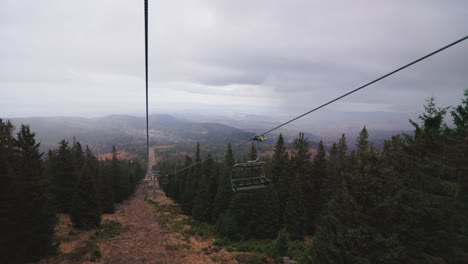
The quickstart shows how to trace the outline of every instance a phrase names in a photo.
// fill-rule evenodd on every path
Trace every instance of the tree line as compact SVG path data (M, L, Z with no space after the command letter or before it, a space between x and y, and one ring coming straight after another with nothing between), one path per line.
M5 122L0 119L0 230L0 263L21 263L35 261L56 251L58 246L53 239L55 225L57 221L57 213L69 214L74 227L84 229L96 228L100 226L102 213L114 213L114 203L120 203L133 193L136 183L145 176L145 171L137 161L119 161L114 147L112 151L112 160L98 160L87 146L84 150L79 141L75 140L71 143L64 140L60 141L57 149L51 150L45 155L39 151L40 143L36 142L35 135L27 125L21 125L18 134L14 135L15 128L10 121Z
M414 133L397 135L386 141L382 150L376 149L370 141L366 126L360 131L355 148L351 151L348 147L345 134L326 151L322 140L312 158L308 139L300 132L289 150L285 142L280 134L274 147L274 153L265 168L271 181L270 188L248 192L233 193L231 189L230 174L235 161L232 148L228 145L224 160L215 160L209 155L201 163L200 148L198 143L194 157L186 156L184 162L160 164L160 170L169 174L169 184L163 186L167 195L179 203L184 213L191 215L196 219L214 225L218 236L233 240L250 239L275 239L276 254L285 255L291 252L287 241L301 241L307 236L312 236L312 243L304 248L300 263L467 263L468 254L468 89L460 105L452 108L438 108L433 97L427 100L424 113L419 116L419 122L410 121L414 128ZM253 144L247 160L255 160L256 152ZM448 126L443 122L449 113L454 124ZM190 166L194 166L173 175L172 171Z

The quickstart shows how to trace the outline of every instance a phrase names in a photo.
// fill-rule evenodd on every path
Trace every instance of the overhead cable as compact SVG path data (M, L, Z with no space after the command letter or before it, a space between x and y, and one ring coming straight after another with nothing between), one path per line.
M257 135L263 136L276 130L307 115L308 115L324 107L348 96L352 94L384 79L411 66L420 62L438 53L464 41L468 39L468 35L464 37L451 43L428 54L424 56L394 70L363 85L340 96L317 107L288 121L281 124L265 132ZM173 173L177 173L185 170L201 163L205 161L210 158L205 158L200 161L180 169ZM236 145L235 147L230 147L233 149L238 147L251 141L249 140ZM219 152L212 156L220 155L225 152Z

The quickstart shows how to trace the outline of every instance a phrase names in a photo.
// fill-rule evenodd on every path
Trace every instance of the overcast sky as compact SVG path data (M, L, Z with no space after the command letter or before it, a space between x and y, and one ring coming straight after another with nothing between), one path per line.
M150 112L210 112L222 114L269 114L273 116L298 115L447 44L468 35L468 1L406 1L363 1L221 0L149 1ZM0 117L13 117L70 115L75 116L98 116L110 114L130 114L143 116L145 112L143 0L82 0L78 1L42 0L0 0ZM322 113L341 112L388 112L404 115L422 112L425 97L435 96L440 106L459 104L464 89L468 89L468 40L458 45L329 107Z

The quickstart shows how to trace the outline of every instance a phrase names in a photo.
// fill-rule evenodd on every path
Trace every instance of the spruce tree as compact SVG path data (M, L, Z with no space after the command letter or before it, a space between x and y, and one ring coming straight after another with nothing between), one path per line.
M348 149L346 139L344 132L341 137L337 146L337 165L338 173L339 173L345 169L347 165L347 155Z
M304 203L303 191L301 185L301 181L299 175L297 175L295 180L294 180L290 189L290 193L285 212L284 213L284 225L287 231L290 235L291 239L302 240L305 234L306 218L306 213Z
M299 175L302 182L310 172L311 159L311 155L309 152L309 142L308 138L305 138L304 133L300 132L298 138L295 138L293 142L293 148L292 165L294 173Z
M71 208L72 201L78 180L73 164L73 160L72 153L67 141L63 140L59 142L58 150L56 150L51 158L50 165L52 167L47 170L51 172L51 176L54 199L58 213L69 213Z
M436 106L435 99L431 97L425 106L425 112L419 117L421 124L411 121L415 129L413 137L406 135L403 155L406 162L401 164L403 173L402 181L406 184L402 191L403 204L402 213L408 216L412 221L406 221L400 224L409 228L401 229L400 237L409 238L418 238L417 243L413 240L408 240L406 253L409 259L430 262L443 260L449 263L455 263L460 262L468 256L461 248L466 248L468 237L465 232L467 215L465 205L463 201L463 182L466 178L466 166L467 160L462 149L456 150L463 145L457 145L457 139L452 138L452 133L444 123L444 117L448 108L440 108ZM461 141L466 140L466 134Z
M92 229L100 226L101 218L101 212L100 203L97 192L95 183L96 175L92 168L92 157L87 157L83 166L76 192L73 200L73 204L70 215L74 227L84 229Z
M202 176L197 189L196 195L192 212L193 217L197 220L207 222L211 220L212 210L212 203L210 189L210 178L213 165L213 161L211 155L207 155L209 156L205 162L205 172Z
M403 245L398 236L392 229L392 225L398 221L398 202L387 199L401 187L393 181L394 177L392 172L375 168L367 173L344 174L342 184L328 205L327 213L323 215L315 236L312 248L315 262L320 263L407 263L405 256L401 254Z
M334 142L331 149L330 148L329 157L327 163L327 176L328 176L325 180L323 184L322 193L323 205L325 205L331 198L334 192L338 187L340 174L338 156L338 145Z
M302 208L306 205L304 213L299 221L303 224L306 229L306 232L312 232L313 228L311 216L313 213L309 203L313 200L315 195L315 191L313 175L312 171L311 154L309 151L309 140L304 135L304 133L299 133L298 138L295 138L293 142L293 155L291 161L293 168L292 172L295 177L294 181L299 181L299 185L301 189L301 194L300 194L303 199L302 204ZM297 238L297 232L290 232L292 237ZM292 185L289 191L289 195L292 196ZM285 226L289 220L284 219ZM288 201L289 204L290 197ZM307 222L307 225L304 223Z
M117 157L117 152L114 145L113 145L112 150L111 171L111 172L113 179L113 191L114 201L115 203L119 203L123 202L125 194L123 174L120 162Z
M286 205L288 199L289 191L289 187L291 183L292 179L291 174L289 167L289 157L282 134L280 134L276 143L274 147L274 152L272 160L272 167L271 178L273 187L276 191L278 195L279 200L280 220L281 224L283 222L282 218Z
M468 219L468 176L468 155L465 153L468 153L468 88L464 92L464 97L461 104L457 106L450 112L455 126L453 133L452 133L455 140L452 140L452 144L450 146L450 155L449 159L454 167L458 168L458 171L453 174L456 175L460 190L460 193L458 197L464 206L463 208L465 213L465 219ZM452 137L450 135L446 137Z
M176 201L181 202L185 188L185 186L187 175L190 175L191 171L191 169L192 159L188 156L186 156L184 161L183 168L189 168L185 170L177 173L175 176L174 186L172 187L171 185L172 191L171 197Z
M235 163L234 156L230 142L227 147L226 153L224 161L224 166L222 174L220 175L219 184L215 198L214 202L213 209L212 221L215 222L221 214L223 212L228 208L231 201L232 195L232 188L230 179L230 175L233 167Z
M11 239L5 245L5 255L1 255L0 259L6 258L6 262L20 262L37 260L42 257L52 253L52 239L54 231L54 226L56 221L54 207L50 197L48 183L44 177L41 157L43 156L39 151L40 143L36 143L35 138L35 133L31 132L29 126L22 125L14 143L14 151L12 157L11 169L14 177L10 183L12 203L7 217L14 221L9 223L14 225L6 226L6 237Z
M81 172L81 170L83 166L85 157L84 158L85 152L84 154L83 149L81 143L74 138L73 143L71 148L73 163L74 170L76 175L75 177L78 178Z
M352 152L351 159L352 163L351 168L357 172L362 173L369 169L370 163L375 165L376 161L376 156L377 154L371 143L369 141L369 135L365 125L358 136L356 146L356 150Z
M4 122L0 118L0 234L2 234L0 237L0 262L7 262L7 260L13 257L15 244L16 234L15 221L13 214L16 206L15 193L13 189L14 181L13 162L14 144L15 140L13 136L14 127L10 121Z
M261 238L268 238L272 239L276 237L280 227L280 214L279 201L278 196L274 188L268 188L258 191L254 192L252 196L252 200L250 202L252 207L252 211L250 219L256 224L250 232L254 237Z
M329 159L327 165L327 177L324 182L324 185L322 189L323 206L330 201L335 191L337 190L342 179L341 175L348 167L348 161L346 137L343 133L337 145L334 143L330 151L329 155Z
M326 201L325 194L323 189L324 185L328 178L326 154L322 140L320 140L317 152L313 160L312 169L312 173L310 181L308 182L310 185L307 189L312 191L304 194L306 200L307 222L314 231L320 213L323 209L325 205Z
M99 162L99 172L98 176L99 182L98 186L101 207L102 213L111 213L111 214L115 212L114 195L114 184L113 182L114 178L112 172L112 162L108 160Z
M210 198L210 205L213 206L219 182L220 167L220 163L215 161L211 155L212 154L209 154L207 160L205 161L204 172L208 177L209 190ZM211 208L210 220L211 220L212 210Z
M193 168L192 166L191 166L193 162L191 157L187 156L186 157L184 165L185 169L187 167L189 168L187 169L181 173L180 180L178 183L179 185L179 197L178 202L179 200L182 205L183 198L186 190L187 182L190 178L192 174Z
M277 237L274 242L273 247L273 254L278 257L282 257L287 255L288 253L288 249L289 235L285 229L283 229L278 233Z
M239 239L241 238L239 225L234 214L228 210L228 211L223 212L218 219L216 225L216 229L217 235L223 237L221 238L235 239Z
M197 144L195 156L195 162L191 174L187 176L185 185L184 192L182 199L182 209L185 214L191 214L193 209L194 202L199 183L202 176L202 167L200 153L200 146L198 142Z
M460 135L466 135L467 132L468 134L468 90L467 88L464 92L464 94L465 98L462 99L462 103L454 108L451 112L450 112L453 119L453 123L454 123L456 127L455 132Z

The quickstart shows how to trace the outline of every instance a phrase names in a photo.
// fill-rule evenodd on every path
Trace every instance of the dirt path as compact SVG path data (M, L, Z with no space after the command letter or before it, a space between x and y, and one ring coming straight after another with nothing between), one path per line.
M119 220L129 227L119 236L109 241L104 246L110 248L110 252L104 255L104 263L173 263L174 256L174 252L168 252L163 243L167 238L161 227L160 223L156 218L154 211L154 207L145 200L148 195L148 190L144 185L140 183L137 188L134 195L128 200L123 203L120 208L122 218ZM157 160L154 154L154 148L150 148L149 168L156 164Z
M166 239L166 234L162 231L161 226L155 217L152 206L144 200L147 191L144 186L140 184L137 188L135 195L123 204L121 209L123 214L122 221L130 227L117 237L107 242L103 247L110 247L110 252L104 255L104 263L172 263L173 256L166 249L162 244Z
M173 224L187 218L187 216L175 214L171 216L176 217L168 222L167 217L173 213L169 212L156 211L156 207L160 208L169 206L173 206L173 201L166 197L160 186L157 185L157 189L156 201L151 202L145 198L149 199L153 198L153 189L145 187L151 177L149 177L137 186L135 195L121 205L115 215L117 220L124 226L128 227L120 235L101 244L103 255L103 263L137 263L200 264L221 262L224 263L236 263L236 261L232 261L230 254L223 249L219 249L216 253L216 257L211 256L205 249L209 248L214 239L204 239L194 236L184 236L183 231L191 227L185 226L181 233L171 229ZM158 163L159 159L155 153L155 148L150 149L149 168Z

